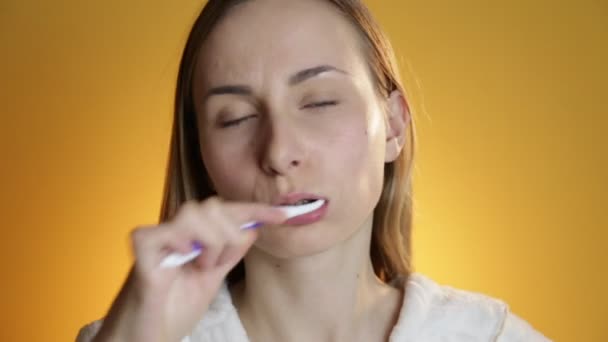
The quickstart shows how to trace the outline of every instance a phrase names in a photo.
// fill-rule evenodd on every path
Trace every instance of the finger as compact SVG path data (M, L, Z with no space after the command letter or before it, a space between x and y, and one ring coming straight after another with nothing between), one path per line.
M233 202L225 204L225 214L232 222L240 227L243 224L250 222L260 222L266 224L279 224L285 221L287 218L281 209L266 204L256 203Z
M201 213L201 205L190 202L184 205L183 205L173 223L176 230L180 230L189 239L190 243L199 243L207 249L221 245L225 239L224 234L221 228L223 224L209 214Z
M143 271L148 271L155 268L166 255L172 251L187 251L188 238L168 225L162 224L157 226L144 226L134 229L131 234L132 247L135 259L135 264L138 270Z
M264 224L276 224L284 222L286 218L283 212L279 209L265 204L237 202L226 202L217 197L206 199L200 206L199 213L199 218L204 223L197 226L197 229L204 230L213 230L216 234L218 239L224 240L229 244L237 244L242 242L242 228L243 224L253 222Z
M225 245L239 245L243 243L243 233L239 228L246 221L256 221L271 224L277 224L283 222L286 218L282 211L266 204L252 203L226 202L215 196L200 203L192 201L183 204L173 223L176 229L182 231L193 241L200 242L204 247L204 251L197 261L200 266L204 268L214 267L223 252Z
M191 241L191 239L186 236L182 239L180 239L173 244L174 248L170 250L172 251L170 252L174 252L182 254L187 254L191 252L195 248L195 244Z
M131 233L130 238L131 238L132 248L136 258L139 260L145 259L153 257L163 248L171 243L171 235L160 225L158 226L143 226L135 228Z
M205 248L202 254L202 263L201 265L203 269L210 269L215 267L218 259L224 249L225 245L225 240L223 242L217 245L212 246Z
M226 245L220 256L218 257L217 264L218 267L228 266L230 270L237 262L243 258L243 257L251 247L259 235L257 231L253 230L248 230L250 231L243 232L239 240L235 242Z

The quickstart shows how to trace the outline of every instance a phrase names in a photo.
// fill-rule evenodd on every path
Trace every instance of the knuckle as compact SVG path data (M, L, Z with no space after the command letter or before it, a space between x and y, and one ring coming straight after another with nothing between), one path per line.
M182 204L179 211L181 214L185 213L194 212L198 210L199 208L199 204L196 202L191 200Z
M207 199L203 204L204 209L213 215L217 215L221 210L222 206L222 202L219 198L215 197L214 197Z
M199 220L199 219L198 215L194 212L193 211L189 211L184 213L181 218L181 222L184 226L188 226L196 225Z
M143 249L149 239L149 236L151 231L150 227L141 226L135 228L130 232L130 236L131 246L134 251L139 251Z
M134 244L139 244L143 240L146 233L147 228L140 226L135 228L130 232L130 236L131 240Z
M188 222L196 222L198 219L199 214L199 210L200 210L198 205L192 202L188 202L182 206L179 213L177 218L176 219L177 221Z

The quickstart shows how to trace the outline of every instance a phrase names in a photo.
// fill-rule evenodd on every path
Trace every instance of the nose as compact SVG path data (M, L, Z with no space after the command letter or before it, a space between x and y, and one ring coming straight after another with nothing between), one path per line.
M286 175L292 172L302 165L306 156L305 148L301 141L301 135L293 124L289 122L288 118L275 119L271 122L268 122L262 145L262 169L270 175Z

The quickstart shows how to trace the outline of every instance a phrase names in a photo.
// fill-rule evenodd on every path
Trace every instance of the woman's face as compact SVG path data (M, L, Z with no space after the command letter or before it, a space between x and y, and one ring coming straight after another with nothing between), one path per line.
M198 121L202 157L210 178L218 194L225 199L277 204L288 194L305 193L328 199L327 211L321 220L305 225L262 228L256 247L276 257L285 258L314 254L325 250L343 241L360 229L371 228L371 216L381 194L386 150L385 99L378 99L355 29L329 4L319 1L257 0L243 3L234 8L214 30L202 47L195 73L193 90Z

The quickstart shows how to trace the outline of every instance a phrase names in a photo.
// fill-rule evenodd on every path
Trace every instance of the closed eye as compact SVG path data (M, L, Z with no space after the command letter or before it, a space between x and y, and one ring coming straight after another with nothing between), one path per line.
M317 108L330 106L334 106L338 104L338 101L332 100L328 101L323 101L310 103L303 106L303 109L313 109Z
M220 128L225 128L234 127L239 125L250 119L256 118L258 114L252 114L237 119L221 122L220 123Z

